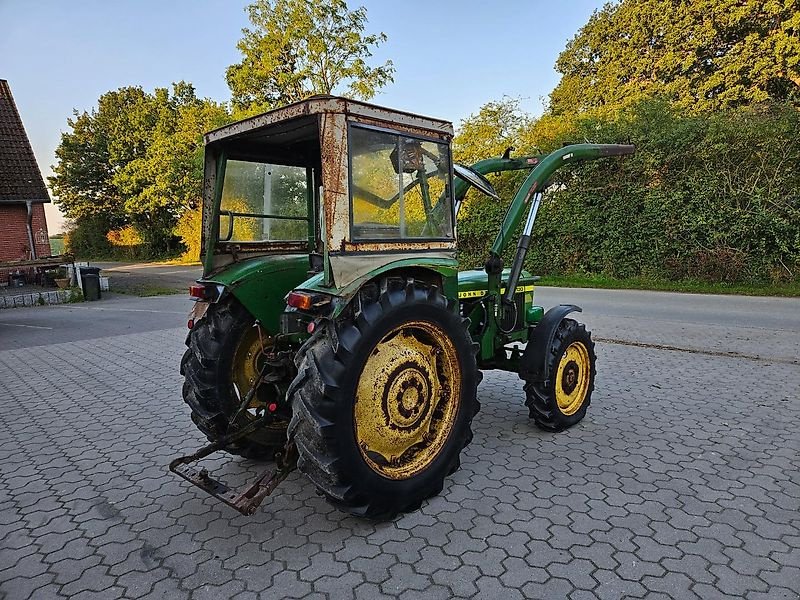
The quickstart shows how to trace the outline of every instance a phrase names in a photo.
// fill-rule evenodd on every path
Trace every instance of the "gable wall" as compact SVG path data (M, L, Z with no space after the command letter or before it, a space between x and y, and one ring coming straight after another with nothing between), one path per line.
M27 259L31 257L27 250L28 240L26 225L26 219L27 213L25 204L0 204L0 261ZM51 252L43 205L37 202L33 207L32 229L35 237L41 228L44 243L36 242L36 253L39 258L49 256Z

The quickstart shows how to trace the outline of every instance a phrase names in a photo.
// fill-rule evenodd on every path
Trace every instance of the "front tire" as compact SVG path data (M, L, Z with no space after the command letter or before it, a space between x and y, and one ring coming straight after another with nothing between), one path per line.
M539 381L527 380L524 389L526 393L526 404L529 408L530 416L539 428L554 432L562 431L580 422L585 416L590 403L596 374L594 343L584 325L572 319L563 319L559 325L545 359L548 363L548 381Z
M383 520L419 508L422 501L442 491L444 478L458 468L460 452L472 438L471 421L478 408L476 397L478 375L472 342L467 330L467 321L451 310L438 289L409 280L394 278L366 286L360 293L351 315L321 328L303 345L296 358L298 375L288 390L294 413L288 432L298 448L298 466L332 504L351 514Z

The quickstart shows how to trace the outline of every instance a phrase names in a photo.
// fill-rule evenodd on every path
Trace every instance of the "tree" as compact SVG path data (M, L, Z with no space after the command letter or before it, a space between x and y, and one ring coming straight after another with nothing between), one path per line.
M104 239L107 231L129 225L134 225L152 254L171 250L174 226L183 212L197 205L201 196L202 174L202 133L226 123L230 117L224 106L206 99L198 99L191 84L178 82L171 89L157 88L152 94L139 87L126 87L101 95L96 109L78 114L67 122L72 131L65 132L56 151L58 162L53 168L54 174L49 180L58 203L67 217L79 227L83 224L84 248L100 247L104 241L87 239L95 236Z
M508 146L515 146L519 152L520 133L530 124L530 117L522 112L519 107L519 100L512 98L504 98L499 101L491 101L481 106L478 112L461 121L458 129L458 133L454 139L453 146L455 160L469 164L494 156L500 156Z
M623 0L598 10L570 42L557 60L556 67L563 77L550 96L550 108L554 115L600 108L611 109L631 104L645 97L660 96L692 111L737 107L769 99L800 101L800 11L795 0Z
M52 167L54 175L48 178L55 197L55 201L68 219L78 220L92 217L103 221L110 227L125 224L124 202L117 187L113 182L114 174L124 167L131 159L141 152L146 141L142 135L133 135L133 129L126 116L130 109L144 100L145 94L141 88L125 87L102 95L98 101L98 107L90 112L79 113L74 110L74 117L67 122L72 131L62 133L60 143L56 151L57 164Z
M172 95L166 88L159 88L128 116L142 125L142 129L148 132L148 143L139 153L114 175L113 181L124 197L124 211L129 220L137 229L153 254L172 251L173 230L180 216L200 203L202 192L203 147L202 134L229 121L229 114L224 106L207 99L198 99L191 84L180 82L173 85Z
M234 108L245 111L261 111L294 102L316 94L330 94L336 90L357 98L371 99L380 88L393 81L394 69L390 60L375 68L366 64L374 49L387 40L384 33L363 35L367 18L366 9L361 7L351 11L344 0L257 0L247 8L252 28L245 28L238 47L242 54L242 61L227 68L226 78L231 91Z

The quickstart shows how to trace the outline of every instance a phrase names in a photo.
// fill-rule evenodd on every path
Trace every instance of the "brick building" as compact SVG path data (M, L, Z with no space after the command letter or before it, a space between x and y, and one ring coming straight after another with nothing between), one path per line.
M7 81L0 79L0 261L49 257L51 252L43 204L51 201Z

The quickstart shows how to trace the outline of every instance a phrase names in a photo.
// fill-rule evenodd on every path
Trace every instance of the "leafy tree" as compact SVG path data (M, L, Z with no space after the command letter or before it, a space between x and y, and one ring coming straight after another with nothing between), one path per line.
M661 96L693 111L735 107L769 99L800 101L800 11L795 0L623 0L598 10L568 44L557 60L556 67L563 77L550 96L550 110L556 114L593 109L610 109L633 103L645 96Z
M691 114L663 100L641 100L612 115L549 116L520 131L521 139L535 140L545 152L568 140L613 143L632 141L636 146L636 155L620 159L593 161L557 170L538 215L525 268L537 274L577 273L673 280L687 279L720 282L780 282L800 279L800 165L800 112L789 103L767 102L737 108ZM518 180L504 188L501 181L495 184L504 201L498 204L477 194L459 214L459 249L462 265L480 266Z
M72 130L64 133L56 153L58 161L50 182L58 203L66 215L78 226L84 221L88 225L81 229L80 240L88 240L95 234L103 239L108 231L130 225L135 227L151 253L161 253L172 250L173 229L180 214L196 205L201 197L202 173L202 133L229 121L229 116L224 106L206 99L197 99L193 86L181 81L170 90L160 87L150 94L139 87L124 87L101 96L96 109L78 114L68 122ZM87 249L103 247L108 241L100 238L94 242L82 241L80 245Z
M519 146L521 132L530 124L530 117L522 112L519 107L519 100L506 97L499 101L491 101L483 105L478 112L461 121L453 144L454 160L470 164L492 156L500 156L508 146Z
M132 111L129 118L140 124L138 131L148 131L148 142L135 157L114 175L113 181L124 197L124 210L130 222L135 226L152 252L156 253L171 252L173 245L173 230L181 214L199 204L202 193L202 134L227 122L230 118L224 106L206 99L198 99L192 86L184 82L173 85L172 95L164 88L157 89Z
M385 33L363 35L367 19L366 9L361 7L351 11L344 0L257 0L246 8L253 28L245 28L238 47L242 54L242 61L227 68L226 77L232 93L232 103L237 110L261 111L300 100L315 94L329 94L346 86L345 94L362 99L371 99L379 89L392 81L394 69L390 60L376 67L367 65L373 49L386 40Z
M114 174L124 167L133 157L142 152L146 142L143 135L135 135L128 117L129 111L144 100L145 94L141 88L125 87L102 95L99 99L97 108L83 113L74 112L74 117L67 122L72 131L62 133L60 143L56 151L57 164L52 167L54 175L49 178L49 182L56 197L55 201L68 219L76 220L91 217L105 221L109 228L125 224L124 202L117 187L113 182Z
M517 155L534 151L524 136L533 123L531 117L519 109L519 99L505 97L499 101L491 101L483 105L478 111L460 122L453 144L454 161L469 165L486 158L501 156L506 148L513 146ZM468 190L466 200L458 213L458 242L460 259L465 266L478 267L485 261L488 249L499 228L511 197L524 176L517 172L490 175L493 185L504 202L498 202L473 189Z

